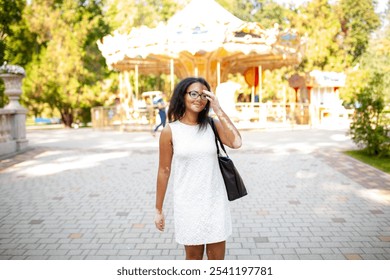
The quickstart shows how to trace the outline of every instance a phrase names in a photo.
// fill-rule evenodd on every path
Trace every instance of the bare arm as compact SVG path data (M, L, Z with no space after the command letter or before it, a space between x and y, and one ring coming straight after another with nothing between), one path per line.
M225 112L224 112L219 104L217 97L211 92L204 90L204 91L208 96L208 100L210 101L210 105L216 114L219 120L215 120L215 125L221 140L223 144L231 148L236 149L240 148L242 144L241 136L239 132Z
M155 223L157 228L161 231L163 231L165 226L165 219L163 213L163 204L166 192L171 170L171 164L173 155L172 136L171 128L168 124L163 130L160 136L159 145L159 163L157 179L156 200L156 210Z

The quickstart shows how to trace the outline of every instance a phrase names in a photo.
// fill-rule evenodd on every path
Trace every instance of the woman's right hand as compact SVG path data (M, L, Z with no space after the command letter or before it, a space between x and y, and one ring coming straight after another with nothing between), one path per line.
M164 231L165 225L165 218L162 210L160 210L156 209L156 211L154 221L157 229L161 231Z

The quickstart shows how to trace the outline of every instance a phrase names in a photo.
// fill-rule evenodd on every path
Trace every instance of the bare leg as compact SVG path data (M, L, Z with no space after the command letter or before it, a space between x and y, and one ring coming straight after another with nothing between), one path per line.
M186 259L187 260L201 260L203 259L204 249L205 246L204 245L200 245L190 246L185 245Z
M221 242L209 244L206 245L206 250L207 256L209 260L223 260L225 256L225 253L226 241L223 241Z

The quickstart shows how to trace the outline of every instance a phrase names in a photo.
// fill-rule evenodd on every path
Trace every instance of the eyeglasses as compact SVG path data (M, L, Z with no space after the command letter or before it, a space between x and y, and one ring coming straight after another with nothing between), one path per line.
M200 94L199 92L195 91L190 91L188 92L187 92L190 96L192 99L196 99L200 96L202 100L207 100L207 94L204 93Z

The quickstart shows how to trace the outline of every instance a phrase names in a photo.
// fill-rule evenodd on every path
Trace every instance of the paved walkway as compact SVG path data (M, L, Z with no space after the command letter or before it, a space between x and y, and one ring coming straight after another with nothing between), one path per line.
M165 233L159 233L153 225L155 184L158 156L158 140L147 133L100 132L89 129L72 130L28 131L31 151L0 161L0 259L184 259L184 249L174 241L171 192L167 194L166 206L167 224ZM390 259L390 176L344 155L339 151L355 147L342 130L296 128L291 130L243 131L244 147L230 152L247 185L249 196L231 203L233 222L233 234L227 241L227 259Z

